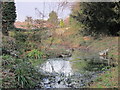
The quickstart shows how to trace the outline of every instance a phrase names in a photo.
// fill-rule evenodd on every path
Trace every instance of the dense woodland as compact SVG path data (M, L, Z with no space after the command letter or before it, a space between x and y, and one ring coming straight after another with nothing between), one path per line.
M73 3L71 6L71 11L72 11L68 19L68 20L67 24L62 18L61 21L58 17L57 12L53 11L50 14L49 12L49 16L48 20L41 19L37 19L35 20L30 17L27 16L25 21L27 25L22 27L27 27L27 29L15 28L14 24L16 20L16 10L15 3L13 2L1 2L0 5L2 6L0 10L2 13L2 42L3 40L1 47L2 53L1 58L2 56L2 87L5 88L34 88L37 84L44 76L35 68L34 68L38 63L40 64L46 60L47 59L53 57L60 57L61 53L64 54L72 54L71 52L67 52L64 50L69 49L73 51L83 48L84 49L90 48L87 46L94 45L95 44L94 41L106 40L110 39L108 38L107 37L119 37L120 33L120 2L87 2L81 2ZM115 44L111 44L111 46L106 46L108 45L107 41L104 45L106 45L105 47L115 47L115 50L111 51L111 54L108 56L113 56L113 58L119 58L117 57L119 56L112 54L117 52L117 40L115 43L113 38L111 38ZM93 48L92 46L92 48L97 51L99 47L99 43L97 48L97 46ZM104 46L103 45L102 50L106 49L104 47ZM44 15L42 15L43 17L44 19ZM64 5L64 3L61 4ZM108 39L102 39L106 38Z

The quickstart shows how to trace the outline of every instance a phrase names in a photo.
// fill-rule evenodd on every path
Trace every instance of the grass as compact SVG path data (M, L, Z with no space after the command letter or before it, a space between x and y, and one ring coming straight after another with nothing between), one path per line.
M113 58L113 60L117 65L118 63L118 37L104 37L97 39L93 40L95 39L92 39L85 41L82 36L79 36L75 35L76 31L74 29L74 32L71 28L70 30L68 30L63 33L61 39L62 37L65 41L66 42L70 42L71 47L74 43L75 45L79 44L77 45L81 44L80 45L88 47L88 48L93 52L89 54L91 54L94 53L92 54L96 53L96 54L100 52L101 51L105 50L109 48L108 56L109 58ZM94 84L91 84L90 88L117 88L118 86L118 68L116 67L114 67L110 69L111 70L104 73L99 75L99 77L92 83ZM76 64L76 62L71 66L76 70L78 70L78 67L80 71L82 69L84 68L81 68L86 66L86 63L77 62ZM74 57L78 56L82 54L80 51L79 54L76 50L73 54ZM80 59L73 59L75 60L71 60L71 62L78 61L80 61ZM85 53L84 52L84 57L86 57Z
M109 54L108 54L110 58L111 56L115 59L118 59L118 38L120 37L104 37L100 40L98 40L98 39L93 41L88 47L90 47L90 49L96 52L99 52L107 49L108 47L109 51Z
M90 88L118 88L118 67L115 67L106 72L102 74L100 74L100 76L95 80L93 84L91 84Z
M45 48L46 44L48 46L48 50L45 51L45 53L49 54L51 56L55 56L61 53L66 53L65 50L66 49L65 46L69 47L70 48L75 48L79 46L80 45L87 47L93 52L91 53L97 53L104 50L108 48L110 49L108 55L110 57L112 57L117 63L118 57L118 37L105 37L100 39L92 40L85 41L81 35L75 35L79 33L78 32L71 28L70 29L62 31L60 29L55 31L57 34L51 36L53 37L46 36L46 34L43 30L42 34L41 31L35 32L35 35L34 32L19 32L15 33L11 31L10 34L10 35L12 38L9 37L3 38L4 43L7 44L3 46L7 46L5 47L9 49L8 44L9 46L8 42L5 42L7 39L11 39L8 41L14 41L14 37L19 43L18 45L21 50L19 51L23 51L27 50L25 49L26 47L31 50L33 50L35 47L36 45L36 49L39 49L42 44ZM106 88L115 87L115 89L118 85L117 81L118 69L116 66L115 68L113 68L109 71L105 72L107 73L100 74L100 77L97 78L93 84L91 84L90 88ZM74 62L73 67L73 68L78 69L76 68L84 69L81 67L85 67L87 63L83 62L84 63L78 62L76 64ZM42 61L40 62L36 57L36 60L29 60L29 62L31 62L33 66L36 66L36 64L41 63L42 63ZM82 52L73 52L75 53L75 57L81 55L82 53ZM13 63L12 66L9 65L5 65L5 69L7 67L8 69L15 65ZM11 62L16 60L7 60L8 62L12 63L14 62ZM21 73L20 76L17 76L23 79L26 79L24 78L23 77ZM52 45L49 47L50 43L51 45L52 38L54 38ZM71 61L75 61L79 61L81 59L75 59ZM63 32L61 36L59 36L59 32ZM25 69L21 67L17 64L21 69ZM39 42L42 38L42 42L41 43ZM26 64L22 63L21 63L22 66ZM26 45L23 43L25 43L29 46L24 46ZM83 53L84 56L85 57L86 57L85 53ZM25 84L27 83L26 81L27 79L25 80ZM14 45L11 45L12 49L13 48L12 46ZM19 69L18 67L18 71L20 71ZM13 77L13 81L15 80ZM26 54L25 52L22 53ZM20 83L18 84L21 84L21 80ZM19 87L23 87L23 84L22 86ZM7 83L6 86L8 86ZM27 75L26 72L25 74ZM16 34L18 33L18 35ZM5 38L6 40L4 40ZM32 53L31 55L33 55ZM32 44L33 43L35 44ZM23 50L24 49L26 50ZM29 66L28 67L29 69ZM26 71L27 73L27 70Z
M31 63L34 67L43 63L44 62L46 61L42 59L29 59L29 63L30 61Z
M3 58L2 63L3 61L2 65L3 63L2 67L3 65L2 70L2 88L33 88L35 87L37 83L39 83L41 79L40 79L42 76L40 72L38 72L37 68L33 67L33 64L35 64L35 62L32 62L32 64L26 59L17 59L12 57L8 55L4 55L3 57L2 55L2 60ZM36 62L38 63L37 60Z
M84 68L88 65L86 64L88 63L83 60L75 59L70 62L72 62L71 65L74 71L81 72L79 73L84 73ZM78 62L73 62L73 61L77 61Z
M88 49L92 51L92 53L99 53L99 52L107 49L108 47L109 49L108 56L109 58L113 58L114 63L115 62L114 64L118 65L118 55L119 57L118 52L118 37L103 37L100 39L93 40L91 41L87 41L85 45L88 45L86 46L90 48ZM90 88L117 88L118 86L118 67L119 66L115 67L112 68L108 71L104 73L100 74L99 74L98 78L96 78L94 82L92 82L94 83L90 85ZM83 63L82 65L81 62L76 62L78 63L73 64L73 69L74 67L76 71L76 68L80 68L82 66L87 66ZM81 52L77 53L79 52L75 51L74 54L75 57L81 55ZM75 60L71 60L74 61L79 61L79 59L73 59ZM85 52L84 55L85 57Z
M103 51L104 50L108 48L110 49L108 53L108 57L110 58L113 58L113 60L117 66L118 62L118 37L105 37L100 40L96 40L89 45L90 49L94 51L95 52ZM104 73L99 75L99 76L95 81L93 84L91 84L90 88L118 88L118 66L113 68L112 68L108 71Z
M71 62L76 61L80 61L82 59L78 58L76 58L69 61Z

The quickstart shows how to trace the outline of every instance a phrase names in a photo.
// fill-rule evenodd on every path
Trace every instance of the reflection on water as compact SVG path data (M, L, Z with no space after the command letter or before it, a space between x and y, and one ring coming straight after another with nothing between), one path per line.
M61 74L59 73L64 73L66 75L72 75L72 70L70 62L59 58L56 58L52 59L47 59L49 60L40 66L42 67L40 67L43 71L53 73L53 72L57 73Z
M98 54L94 54L92 53L91 55L91 52L76 52L78 53L74 55L77 55L72 57L66 58L56 58L48 59L46 62L39 66L41 71L46 72L52 73L56 73L60 74L63 73L63 74L68 76L69 75L73 75L77 72L78 73L93 72L99 71L103 68L109 64L109 59L106 57L99 56Z
M41 65L37 66L40 67L40 71L45 72L44 75L45 73L47 77L45 78L43 78L43 80L40 84L41 87L42 85L42 88L64 88L62 87L66 88L71 87L75 88L79 88L85 86L90 82L96 78L98 73L100 73L107 68L107 69L109 68L108 65L108 60L107 62L108 58L106 61L106 58L96 57L92 56L92 59L89 55L86 60L86 58L84 58L84 59L78 56L79 57L62 58L57 58L49 59Z

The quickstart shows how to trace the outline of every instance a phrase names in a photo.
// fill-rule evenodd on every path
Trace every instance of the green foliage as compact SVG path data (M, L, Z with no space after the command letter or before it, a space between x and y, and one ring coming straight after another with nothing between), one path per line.
M10 37L14 37L15 36L15 32L14 31L10 31L9 34Z
M28 41L31 42L29 41L34 42L36 42L40 44L43 42L41 41L48 38L47 32L48 34L48 31L42 30L40 31L36 29L32 31L28 31L24 33L26 33L27 36L28 34Z
M21 53L20 54L24 53L28 48L27 46L29 43L27 41L28 35L24 33L19 31L15 31L14 37L15 39L14 40L16 47L17 51Z
M26 44L26 52L28 49L28 51L33 49L38 47L37 46L35 43L34 43L27 41Z
M30 39L36 42L40 42L41 43L42 36L41 38L42 34L42 32L34 32L31 36L30 38L32 38Z
M36 42L30 38L34 35L32 31L31 32L27 31L25 32L21 31L17 31L11 32L10 30L10 35L13 37L7 36L3 36L3 48L6 50L10 50L11 52L16 51L19 53L20 59L19 58L15 58L11 56L5 55L2 56L3 60L2 64L3 68L3 75L4 75L2 83L3 84L3 88L34 88L37 83L39 83L42 77L42 76L34 66L41 64L42 60L43 53L40 51L33 48L38 48ZM40 37L42 36L38 35L40 33L37 33L37 40L39 36ZM27 55L25 57L25 55L27 52ZM27 51L30 51L28 54Z
M6 50L8 50L12 48L15 48L19 53L20 51L20 55L22 55L27 51L31 51L32 49L36 49L40 50L40 48L43 43L41 42L42 40L47 38L49 36L44 34L46 34L46 32L44 31L23 31L25 32L21 31L9 31L10 35L11 36L13 37L6 37L8 36L5 37L4 35L3 40L3 45L4 43L3 48L4 46Z
M86 73L84 71L104 71L108 69L111 67L106 64L106 63L103 62L103 64L100 62L100 60L94 60L94 61L91 59L90 61L89 59L78 59L78 58L75 58L75 59L71 60L71 62L74 62L74 63L72 64L73 69L78 70L80 73ZM75 61L75 62L74 62Z
M94 62L92 61L88 62L87 67L85 67L86 70L93 71L103 71L110 68L110 66L108 66L104 61L103 64L99 63L101 61L97 62L97 59L95 63L95 60Z
M60 26L61 28L64 27L64 23L63 18L60 22Z
M31 78L37 76L35 74L36 72L33 67L30 66L29 63L25 62L22 62L18 65L17 66L15 69L16 78L15 76L15 78L18 83L19 87L23 87L21 88L28 87L34 87L35 85L35 81L34 83L35 80ZM28 65L27 66L27 64L28 64ZM33 75L34 75L34 76L33 77Z
M2 17L3 15L2 19L2 23L3 29L2 27L3 31L2 31L4 35L8 35L8 29L14 27L14 25L13 25L15 21L16 17L16 13L15 10L16 12L15 3L13 2L1 2L2 6Z
M14 38L20 42L25 42L27 39L28 35L22 32L15 32Z
M36 49L32 49L34 50L29 51L26 56L29 58L36 59L41 59L43 55L44 54Z
M35 66L40 65L43 63L44 63L45 59L41 58L43 59L38 58L40 59L29 59L29 61L33 67L37 67Z
M114 67L116 68L113 68L103 74L96 78L94 82L90 87L91 88L112 88L117 89L118 87L118 67Z
M2 49L8 50L9 51L13 51L17 49L16 43L14 38L6 36L3 36L2 39Z
M73 10L71 16L74 19L81 24L83 24L84 27L82 27L82 33L85 35L93 35L91 36L104 35L102 34L107 35L118 35L117 33L119 30L118 26L120 25L120 21L118 17L119 15L120 6L119 3L109 2L110 3L105 2L101 2L99 3L93 2L95 3L91 2L93 3L79 3L79 7L77 7L77 10L73 8Z
M4 56L2 56L3 61L2 64L3 68L2 69L2 73L4 73L3 76L3 83L2 81L3 88L34 88L37 83L39 82L41 77L39 76L41 75L38 71L37 73L37 69L34 68L27 59L16 59L10 56L6 55Z
M59 24L58 20L58 16L56 12L54 11L53 11L49 13L49 17L48 21L54 25L55 25L55 27Z
M69 23L70 21L70 26L72 26L74 28L79 29L81 25L80 24L78 21L73 18L72 17L71 15L70 19Z

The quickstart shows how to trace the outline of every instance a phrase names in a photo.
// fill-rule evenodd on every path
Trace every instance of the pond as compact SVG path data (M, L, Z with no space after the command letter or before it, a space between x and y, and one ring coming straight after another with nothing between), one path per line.
M60 58L55 58L53 59L47 59L49 60L40 66L42 67L40 67L43 71L51 73L58 73L59 74L64 73L64 75L69 76L67 75L72 75L72 68L70 62L64 59Z
M45 62L42 64L37 66L38 69L39 67L39 71L45 75L46 77L42 79L42 80L38 85L39 87L46 88L81 88L86 86L90 83L94 81L93 80L98 76L99 73L105 72L104 71L109 69L110 67L108 63L108 59L106 60L103 56L102 60L101 57L97 58L98 57L89 59L82 58L82 59L79 57L69 57L67 58L55 58L49 59Z

